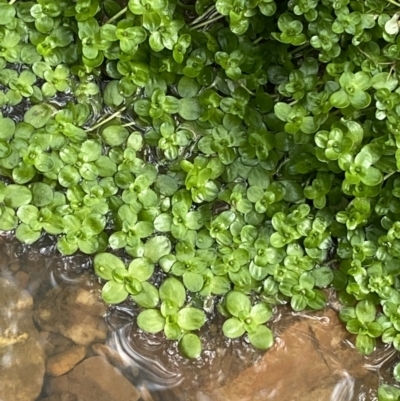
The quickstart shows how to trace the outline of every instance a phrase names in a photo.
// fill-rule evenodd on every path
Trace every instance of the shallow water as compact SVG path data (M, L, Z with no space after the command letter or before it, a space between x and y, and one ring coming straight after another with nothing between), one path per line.
M229 341L220 334L221 320L215 314L200 333L204 349L201 359L189 361L181 357L175 343L166 341L161 335L150 335L140 332L133 320L137 312L132 304L128 303L115 307L106 308L99 299L101 285L92 273L90 258L83 255L63 258L56 252L53 243L44 237L33 247L23 246L10 237L0 237L0 278L6 278L20 289L26 289L33 297L33 311L25 314L24 319L31 320L33 315L39 345L44 353L47 366L40 393L30 401L81 401L72 372L97 355L103 355L122 375L143 401L257 401L268 400L291 401L376 401L376 389L381 380L391 381L393 363L398 359L397 354L381 345L373 355L367 358L359 356L332 309L319 313L293 313L284 307L278 308L270 325L276 337L275 345L267 353L255 350L243 340ZM18 343L4 346L0 341L0 377L17 356ZM72 350L82 352L65 372L65 356ZM0 378L0 401L23 400L18 394L3 395ZM119 389L109 388L111 401L117 396ZM15 306L8 303L7 307L11 316ZM0 321L0 340L5 331ZM83 401L92 401L89 395L83 395ZM21 367L25 357L28 363L29 355L23 355ZM85 322L87 317L87 329L83 329ZM2 314L7 313L2 304ZM332 298L331 306L337 306ZM30 373L26 383L32 378Z

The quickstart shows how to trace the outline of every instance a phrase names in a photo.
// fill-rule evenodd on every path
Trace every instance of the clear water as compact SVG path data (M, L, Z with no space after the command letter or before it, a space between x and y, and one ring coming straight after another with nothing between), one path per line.
M327 314L316 313L294 314L284 307L278 308L270 325L276 337L274 348L266 353L255 350L243 339L232 341L226 339L220 334L221 320L214 314L201 332L204 351L200 359L191 362L181 357L175 343L166 341L161 335L149 335L142 332L135 326L134 317L137 312L132 304L127 303L120 306L108 308L103 318L108 328L105 344L115 351L114 356L123 375L141 391L143 401L253 401L261 400L297 401L376 401L376 388L380 381L391 381L393 364L399 359L395 352L380 345L375 353L369 358L358 356L348 338L342 338L343 333L337 325L331 331L328 316L333 316L332 311ZM48 239L42 238L37 245L29 247L20 244L10 237L0 237L0 276L12 278L21 288L26 288L33 297L35 308L46 298L46 294L51 288L60 287L88 288L97 295L100 285L91 270L90 258L84 255L63 258L55 251L54 244ZM314 354L328 366L327 374L321 374L319 366L313 366ZM45 377L42 394L36 401L40 401L49 396L48 387L49 378ZM86 357L94 356L94 352L88 344ZM46 347L56 347L60 344L52 344L49 336ZM335 300L331 296L331 307L337 307ZM7 401L0 393L0 401ZM348 362L349 354L354 361Z

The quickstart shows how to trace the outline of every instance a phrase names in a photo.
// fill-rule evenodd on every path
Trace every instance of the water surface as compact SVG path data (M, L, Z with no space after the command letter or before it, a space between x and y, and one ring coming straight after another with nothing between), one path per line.
M79 365L102 355L110 366L115 367L143 401L257 401L268 400L291 401L376 401L376 389L381 380L392 380L392 368L398 354L382 345L368 358L360 356L351 343L352 337L348 335L332 309L339 307L331 296L331 308L321 313L293 313L284 306L277 308L270 326L276 338L273 348L266 352L256 350L243 339L230 341L221 335L221 318L216 314L210 314L210 320L200 332L203 345L202 357L194 361L186 360L180 355L175 342L166 341L162 335L149 335L138 329L135 323L136 308L130 301L118 306L106 307L100 299L101 283L92 273L91 258L84 255L61 257L57 252L52 241L45 237L33 246L23 246L11 237L1 237L0 252L0 277L6 278L21 289L26 289L33 298L33 311L24 315L25 320L33 319L47 367L40 395L31 401L78 401L72 381L74 369L79 373ZM0 348L0 369L15 356L17 345ZM58 359L65 362L65 354L78 361L64 374ZM11 316L15 306L7 304ZM0 401L9 401L0 393ZM119 389L109 389L112 394ZM58 393L61 387L64 393Z

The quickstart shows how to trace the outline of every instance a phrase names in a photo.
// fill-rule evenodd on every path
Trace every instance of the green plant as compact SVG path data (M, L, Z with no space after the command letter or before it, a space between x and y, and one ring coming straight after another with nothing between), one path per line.
M139 306L138 325L143 331L163 333L175 342L187 357L197 358L202 350L198 332L207 318L200 301L216 296L222 297L217 310L227 319L222 329L229 339L245 335L254 346L265 349L272 345L272 333L266 325L277 304L288 303L296 311L325 308L327 287L334 288L343 307L340 315L361 353L372 353L378 338L400 350L399 304L400 244L400 167L399 5L395 0L333 1L329 0L197 1L192 6L170 0L130 0L125 9L112 0L103 5L98 0L29 1L0 1L0 104L3 108L0 126L0 231L13 231L24 244L32 244L45 234L54 235L58 250L65 255L81 252L94 256L94 271L104 280L103 297L109 303L120 303L128 297ZM398 399L398 388L385 385L378 390L379 401ZM12 110L24 110L17 119Z

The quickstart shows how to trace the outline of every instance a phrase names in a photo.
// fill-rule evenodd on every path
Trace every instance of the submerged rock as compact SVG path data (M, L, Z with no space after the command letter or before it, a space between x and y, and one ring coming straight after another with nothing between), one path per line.
M103 357L97 356L87 359L78 365L70 372L66 375L50 379L49 383L48 394L58 393L65 392L78 396L79 401L136 401L140 398L140 392L123 376L119 370L114 367Z
M35 310L34 316L37 322L43 330L59 333L70 339L76 344L86 346L94 342L102 341L106 338L107 332L107 328L103 316L106 311L106 305L100 299L98 291L88 288L77 288L73 286L67 286L65 287L57 287L48 291L44 299Z
M274 345L264 356L261 361L243 372L232 382L204 396L204 400L221 401L263 401L268 400L291 401L308 401L312 400L327 401L351 401L355 392L355 383L357 379L369 380L372 388L377 385L378 377L369 372L364 366L366 361L355 349L350 347L346 341L348 334L334 311L328 310L310 317L305 317L288 327L276 340Z
M112 364L118 368L123 369L130 367L132 361L126 358L124 360L124 355L120 353L114 349L105 344L100 343L92 344L92 350L96 355L101 356L105 358Z
M64 393L60 393L54 394L40 401L78 401L77 396L72 394L66 393L62 392Z
M31 312L33 304L32 298L27 292L22 290L16 285L7 279L0 277L0 391L0 400L5 401L34 401L39 395L42 388L45 370L44 353L39 340L39 334L33 323Z
M65 337L59 333L55 333L47 331L41 331L40 334L42 343L46 354L46 358L49 358L55 355L60 354L74 346L74 342L68 338Z
M82 346L74 346L59 354L53 356L48 359L46 363L46 372L49 376L53 376L57 377L65 374L72 370L75 366L85 358L86 352L86 348Z

